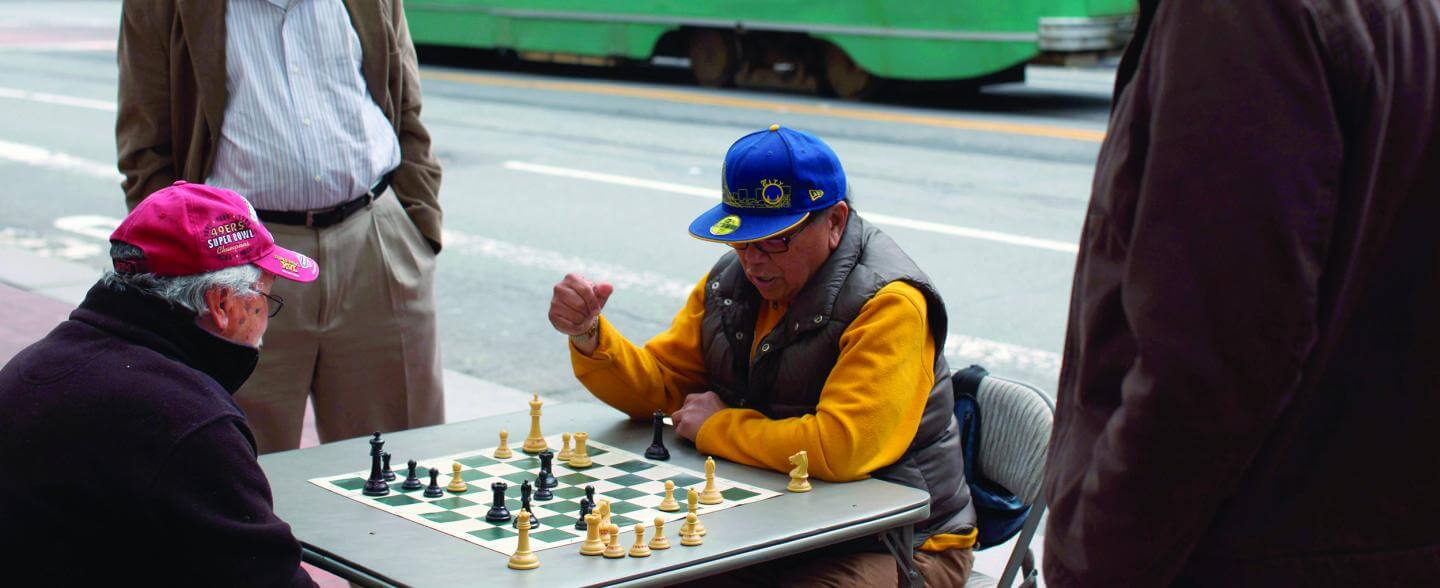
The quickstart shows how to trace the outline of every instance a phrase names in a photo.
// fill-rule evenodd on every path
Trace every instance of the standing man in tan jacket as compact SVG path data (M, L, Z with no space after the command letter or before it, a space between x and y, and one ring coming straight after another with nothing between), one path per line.
M305 289L276 286L290 310L271 323L257 372L235 396L247 415L261 453L298 447L307 398L314 402L320 439L328 441L443 422L442 378L434 311L433 273L440 242L441 213L438 202L441 171L419 117L421 106L417 62L400 0L127 0L123 6L119 46L118 159L129 207L178 179L232 188L249 199L281 245L310 256L329 269L317 284Z

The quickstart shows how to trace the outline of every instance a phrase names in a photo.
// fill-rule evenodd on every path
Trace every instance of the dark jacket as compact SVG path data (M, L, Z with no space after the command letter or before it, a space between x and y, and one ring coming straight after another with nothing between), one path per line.
M225 341L196 327L193 315L152 297L95 286L78 309L46 337L18 354L0 372L0 451L7 473L0 477L0 558L7 562L7 582L33 575L45 585L135 583L158 584L276 586L313 584L300 566L300 547L287 525L274 516L269 486L257 462L253 439L241 412L230 396L253 371L258 351Z
M1440 439L1440 245L1434 225L1440 221L1440 5L1433 0L1282 0L1243 2L1143 1L1141 26L1120 67L1110 130L1101 152L1076 270L1047 484L1046 577L1053 586L1221 585L1225 586L1418 585L1440 581L1440 470L1434 458Z
M125 175L124 186L128 207L133 208L147 195L180 179L200 184L209 176L218 146L227 99L225 10L227 2L214 0L126 0L122 13L118 50L119 94L116 132L119 170ZM362 71L369 93L396 130L403 160L391 175L392 188L412 221L437 250L441 242L441 211L438 200L441 178L440 163L431 153L429 133L420 120L421 98L418 65L401 0L345 0L362 49Z
M787 314L767 336L752 360L746 334L752 333L763 298L745 276L735 252L726 253L710 272L700 339L711 387L729 405L756 409L771 419L793 418L816 413L822 390L840 353L840 338L866 304L889 283L900 280L917 288L926 297L928 330L935 339L934 380L915 437L905 453L895 463L871 473L873 477L925 490L931 494L930 518L916 526L915 547L937 533L958 533L975 526L975 515L965 477L949 369L943 354L948 319L943 301L926 276L891 238L852 213L839 244L788 307Z

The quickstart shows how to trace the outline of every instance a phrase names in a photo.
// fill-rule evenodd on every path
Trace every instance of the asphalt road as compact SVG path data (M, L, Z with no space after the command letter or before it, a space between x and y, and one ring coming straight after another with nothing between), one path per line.
M719 169L726 146L745 133L777 123L814 132L834 146L848 173L857 210L890 233L935 280L951 312L949 356L957 367L971 363L1054 390L1077 242L1109 103L1105 71L1036 70L1030 81L963 97L904 96L880 103L852 103L779 93L703 90L676 81L676 75L531 68L502 71L429 64L422 67L425 103L423 114L446 172L442 194L447 234L437 276L445 366L494 383L563 400L585 397L570 371L564 340L545 319L551 286L570 270L617 285L606 314L634 341L642 341L667 327L684 296L724 249L689 237L685 229L694 216L718 201ZM114 164L116 2L29 1L0 3L0 139L0 243L103 268L106 233L125 212Z

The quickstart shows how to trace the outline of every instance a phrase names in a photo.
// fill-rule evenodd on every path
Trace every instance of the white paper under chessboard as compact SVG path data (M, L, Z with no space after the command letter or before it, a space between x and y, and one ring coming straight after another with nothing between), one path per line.
M364 496L362 492L369 470L312 479L308 481L340 495L509 556L516 549L519 535L512 523L520 510L520 485L527 480L533 485L539 470L539 457L523 453L516 445L510 459L498 460L492 457L495 447L417 460L420 479L428 486L430 468L440 469L439 484L443 489L451 480L452 463L462 463L461 476L470 489L460 495L446 490L444 498L424 498L423 490L403 491L399 488L406 474L404 463L413 458L391 450L397 480L389 483L390 494L379 497ZM586 444L594 466L574 470L556 458L551 468L559 483L551 501L532 501L532 509L541 524L530 532L533 552L583 542L586 532L574 529L586 485L594 486L596 501L610 500L613 524L632 534L634 524L643 522L651 534L655 517L665 519L667 535L678 537L679 525L687 513L686 488L704 489L704 473L648 459L592 439ZM772 498L780 493L726 479L717 473L716 484L726 501L717 505L698 505L699 516ZM484 520L493 499L491 483L505 481L507 504L512 516L509 522L495 524ZM682 509L673 513L659 510L666 479L676 482L675 496ZM559 453L561 436L546 437L551 451Z

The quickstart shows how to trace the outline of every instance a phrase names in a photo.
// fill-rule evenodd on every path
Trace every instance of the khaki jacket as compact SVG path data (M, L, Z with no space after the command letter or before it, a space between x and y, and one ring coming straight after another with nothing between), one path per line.
M127 0L123 7L118 49L119 91L116 133L119 170L123 173L127 204L131 209L147 195L178 180L202 183L212 170L227 101L225 17L225 0ZM438 200L442 169L430 149L430 135L420 120L421 98L417 61L400 0L345 0L362 47L362 69L369 91L397 132L402 158L392 175L392 189L421 233L437 246L441 243L441 212Z

